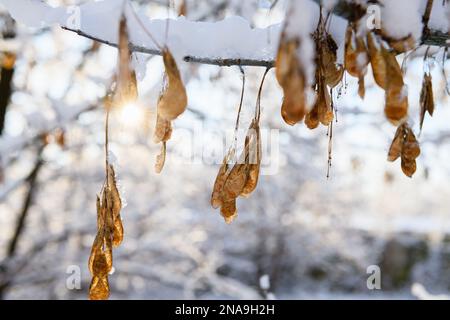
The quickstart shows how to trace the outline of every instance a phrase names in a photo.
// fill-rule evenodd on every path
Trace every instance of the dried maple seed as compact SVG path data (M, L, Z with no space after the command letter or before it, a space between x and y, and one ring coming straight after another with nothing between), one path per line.
M227 202L224 202L221 207L220 211L226 223L229 224L234 220L237 215L236 200L234 199Z
M407 51L412 50L416 46L416 42L413 36L409 35L399 39L396 39L389 36L385 30L382 30L381 33L382 37L389 45L395 52L397 54L403 53Z
M382 52L386 66L386 81L385 104L385 114L387 118L392 124L397 125L401 123L407 116L408 108L408 98L406 88L403 81L403 75L400 67L396 59L395 54L382 47Z
M171 137L172 132L172 128L171 121L163 118L158 114L157 115L156 120L156 124L155 128L154 137L153 139L154 143L165 142L167 142Z
M211 198L211 206L215 209L219 208L222 204L222 198L221 196L223 187L226 180L231 169L229 165L230 161L234 158L235 151L234 148L230 148L224 158L222 164L216 177Z
M302 120L306 112L306 97L305 93L306 89L306 84L304 70L297 56L298 49L300 45L300 39L287 39L284 32L281 37L275 64L276 64L276 77L280 85L283 89L284 95L281 111L282 117L287 124L293 125Z
M402 126L398 126L395 136L392 143L391 144L388 154L388 161L392 162L399 158L401 155L404 138L404 135Z
M249 137L248 149L249 165L247 179L240 195L246 197L247 197L253 192L257 185L258 181L261 162L261 149L260 130L259 125L255 119L254 119L249 129L247 136Z
M131 53L129 47L129 38L126 17L122 15L119 23L118 60L118 72L116 76L116 86L113 98L113 104L121 106L134 101L137 99L137 86L136 75L130 64Z
M364 76L366 72L368 63L368 59L367 52L365 45L364 40L356 35L354 30L355 26L352 24L348 24L346 31L345 37L345 41L344 66L346 71L351 75L355 77L360 78Z
M433 94L432 79L430 74L428 73L424 73L423 81L420 96L420 130L423 130L422 129L426 111L427 112L432 116L434 111L434 99Z
M166 157L166 142L162 142L161 146L161 150L159 156L158 154L156 159L155 166L155 171L156 173L160 173L162 170L164 166Z
M402 150L402 156L407 159L411 160L415 160L420 154L420 147L418 142L414 134L410 128L408 128Z
M414 160L409 160L402 158L401 162L401 166L402 170L406 176L411 177L412 177L416 170L416 161Z
M174 120L185 111L187 104L187 94L183 83L175 60L167 47L162 49L162 53L167 79L163 92L158 102L158 115L167 120Z
M373 76L375 81L382 89L386 89L387 85L386 84L386 63L380 47L382 44L378 40L377 36L369 32L367 35L367 39L368 49Z
M92 300L105 300L109 298L110 292L108 278L106 277L102 277L94 276L92 279L89 289L89 298Z
M325 38L324 44L318 45L316 41L316 48L321 59L321 65L324 70L325 83L332 88L334 87L342 80L344 69L342 65L337 64L337 50L338 46L330 34L327 34ZM322 39L322 37L319 38Z
M236 163L231 170L226 179L223 186L221 196L223 202L228 202L232 200L237 198L242 192L246 182L249 168L247 163Z
M405 123L398 127L394 138L388 153L388 161L394 161L400 157L401 157L401 166L402 170L407 177L412 177L416 170L416 159L420 154L420 147L418 142L411 128Z

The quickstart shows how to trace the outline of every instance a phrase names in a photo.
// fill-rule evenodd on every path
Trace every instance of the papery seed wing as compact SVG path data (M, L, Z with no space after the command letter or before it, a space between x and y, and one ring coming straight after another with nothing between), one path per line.
M409 177L412 177L416 170L416 161L414 160L410 160L402 158L401 163L401 167L404 174Z
M326 86L323 82L319 83L317 103L318 116L319 120L323 125L328 126L333 120L334 116L333 111L331 107L331 100L330 95Z
M163 58L165 69L168 79L168 83L158 103L158 114L163 118L167 120L174 120L185 111L187 104L187 94L183 83L175 60L168 48L164 48L163 53Z
M420 96L420 130L422 130L425 114L427 111L432 117L434 110L434 101L431 75L425 72L424 76Z
M162 142L160 154L158 155L157 156L155 166L155 171L156 173L160 173L162 170L164 166L166 157L166 142Z
M249 167L246 181L242 191L241 196L247 197L253 192L256 187L258 182L261 162L261 144L260 131L259 124L254 120L250 128L249 133L250 137L249 142Z
M403 145L402 152L402 158L404 158L410 161L415 160L420 154L420 146L411 128L407 126L407 131L405 140Z
M400 157L404 140L404 137L403 126L399 126L396 132L388 153L388 161L394 162L392 161L394 161Z
M342 66L337 64L337 57L336 52L338 47L332 36L328 34L326 39L326 43L319 47L323 48L321 53L322 63L324 70L325 83L332 88L334 87L342 80L344 69Z
M163 118L158 114L157 114L155 130L153 140L155 143L164 142L168 141L170 139L172 132L172 128L171 121Z
M120 215L114 220L114 226L113 237L112 241L113 247L117 247L122 243L124 235L124 231L122 221Z
M386 90L386 65L385 60L380 48L381 44L377 42L377 39L370 31L367 35L367 41L370 59L374 79L378 86Z
M406 88L403 81L403 77L401 69L395 57L394 53L390 52L383 48L382 47L382 52L386 65L386 75L385 114L388 120L395 125L399 124L407 117L408 107L408 98Z
M215 209L219 208L222 204L222 192L224 184L231 170L229 163L233 157L234 159L235 152L234 148L230 148L224 158L221 166L215 180L213 190L211 197L211 206Z
M229 224L234 220L237 215L236 201L234 198L233 200L226 202L223 203L220 210L221 214L223 217L226 223Z
M300 44L299 39L294 39L287 41L282 34L276 60L276 76L279 83L283 89L284 95L281 111L282 117L287 124L292 125L302 120L306 112L306 95L305 97L306 84L304 71L298 60L297 54L297 50Z
M122 202L118 188L115 174L115 170L111 164L109 166L107 179L109 190L110 188L111 195L113 214L113 218L119 216L122 206Z
M122 15L119 23L118 60L118 71L116 79L116 86L113 99L115 105L123 105L130 102L134 101L136 99L137 95L136 76L133 77L133 72L130 65L130 61L131 53L129 49L129 39L127 23L126 17Z
M389 44L390 47L394 49L394 50L397 54L404 53L415 48L416 45L414 37L411 35L409 35L400 39L395 39L391 37L387 36L386 31L385 33L383 29L382 33Z
M89 299L92 300L106 300L109 298L110 292L109 286L108 279L107 277L100 277L94 276L91 281L91 283L89 289Z

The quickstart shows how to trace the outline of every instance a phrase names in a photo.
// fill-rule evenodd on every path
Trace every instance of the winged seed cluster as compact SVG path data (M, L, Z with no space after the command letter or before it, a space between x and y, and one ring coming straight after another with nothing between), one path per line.
M313 87L315 94L315 102L308 104L306 97L308 88L305 76L305 66L303 66L298 54L302 41L299 36L289 37L286 30L287 20L282 33L275 64L277 79L284 92L284 97L281 109L281 116L287 124L293 125L303 120L309 129L315 129L321 124L328 126L329 138L329 166L331 159L331 145L333 114L333 103L330 92L335 86L342 81L344 71L354 77L358 78L358 94L363 100L365 95L365 86L364 79L370 63L375 83L385 91L385 100L384 113L389 122L398 127L397 133L392 144L396 145L400 143L399 132L409 132L403 135L405 139L415 144L413 156L418 156L420 152L419 145L407 123L408 113L408 100L407 89L403 79L403 72L396 58L397 54L403 53L414 48L416 44L415 39L410 35L401 39L394 39L388 36L386 30L376 31L368 31L360 27L360 21L349 22L345 34L344 59L343 65L338 64L336 54L337 46L332 36L328 33L326 28L330 15L323 19L321 8L318 26L313 35L315 46L315 60L316 68ZM427 111L432 116L434 109L433 93L431 76L429 72L424 72L424 77L420 99L420 129L422 129L424 118ZM408 157L408 151L402 159L402 170L410 178L416 170L415 157Z
M293 125L303 120L309 129L315 129L321 124L328 127L329 141L329 166L331 166L332 125L335 116L331 91L343 80L344 70L358 79L358 94L363 100L365 95L364 79L370 63L375 83L385 91L385 116L397 129L388 154L389 162L401 158L401 167L405 175L410 177L416 172L416 159L420 154L419 144L412 130L406 121L408 114L408 100L402 70L396 59L397 54L405 52L415 47L415 39L411 36L400 39L389 38L384 30L366 32L359 27L359 21L349 23L345 34L344 65L337 63L337 44L327 29L330 14L324 19L321 8L319 23L312 37L315 44L315 61L316 69L312 88L315 93L315 99L312 104L308 98L309 84L306 77L306 69L298 55L303 40L298 36L288 36L287 27L287 19L281 36L275 63L276 69L276 78L283 90L284 97L281 109L281 115L286 124ZM237 215L236 198L249 196L257 186L261 164L260 103L263 83L269 69L267 69L262 79L257 98L254 117L247 131L242 153L236 158L236 138L245 84L244 72L241 100L237 117L235 135L235 144L230 147L217 174L211 197L211 206L216 209L220 208L220 212L226 223L231 223ZM121 244L124 232L120 214L122 203L118 189L114 169L106 157L106 177L100 193L97 197L97 234L93 243L89 263L89 268L92 278L89 290L89 299L107 299L110 294L108 278L113 266L113 248ZM155 42L162 54L165 70L162 90L158 99L156 121L153 139L155 143L161 143L161 153L156 157L155 170L159 174L164 166L166 155L166 144L172 133L172 122L185 111L187 104L187 95L175 59L167 46L161 47ZM136 100L138 95L135 71L130 66L131 56L126 18L123 14L119 22L118 63L113 93L105 99L106 118L105 133L106 140L105 151L108 156L108 118L110 110ZM420 129L422 129L425 113L433 115L434 103L431 74L427 70L424 75L420 99Z

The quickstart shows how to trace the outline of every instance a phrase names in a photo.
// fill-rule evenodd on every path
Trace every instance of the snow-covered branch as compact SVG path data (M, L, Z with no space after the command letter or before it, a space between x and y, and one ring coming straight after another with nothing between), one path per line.
M185 62L192 62L197 63L214 65L221 66L231 66L235 65L248 66L254 66L273 67L274 61L273 59L265 59L243 58L229 58L207 57L203 57L188 55L182 57ZM83 31L74 29L64 26L62 26L63 29L77 33L79 35L90 39L110 46L117 47L117 43L98 38L88 34ZM155 55L161 55L161 51L158 49L141 46L130 43L130 50L133 52L137 52Z
M435 1L434 6L432 1L431 3L428 14L426 21L427 26L422 33L420 44L437 46L442 47L448 47L450 38L449 33L438 29L428 25L430 19L430 15L432 11L441 13L446 10L437 6L443 6L442 1ZM367 14L367 7L360 2L354 2L343 0L338 0L336 4L331 8L329 8L333 14L341 17L349 21L355 21ZM441 26L440 18L435 18L433 22L437 26ZM312 0L318 4L323 3L323 0ZM372 1L372 5L378 3L381 1ZM411 22L406 21L396 21L399 23ZM383 14L380 19L383 21ZM426 12L424 12L424 17L425 19Z
M124 6L123 0L111 0L107 2L88 2L74 9L70 7L63 7L53 8L39 1L21 0L1 0L15 19L31 27L39 27L58 24L64 29L74 32L81 36L112 46L117 46L119 18L123 11L127 17L130 34L130 49L134 52L159 55L161 45L167 45L178 60L222 66L230 66L235 65L272 67L277 49L278 41L281 30L281 25L277 24L264 28L252 28L246 20L240 17L229 17L219 22L210 22L190 21L183 17L168 20L154 19L150 20L144 14L136 13L130 4ZM336 40L341 38L340 32L345 29L341 26L347 20L357 20L366 14L366 7L358 3L339 0L331 10L340 24L333 23L333 28L337 27L338 31L330 30ZM445 14L441 17L432 14L428 32L422 36L421 44L441 46L448 46L449 34L441 22ZM318 17L318 5L309 6L313 12L306 13L312 17ZM313 1L320 4L320 0Z

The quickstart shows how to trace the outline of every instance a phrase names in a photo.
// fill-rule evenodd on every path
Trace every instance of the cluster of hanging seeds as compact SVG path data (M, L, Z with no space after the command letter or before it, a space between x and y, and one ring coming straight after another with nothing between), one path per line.
M216 209L220 207L220 212L226 223L231 223L237 215L236 199L240 196L247 197L255 190L259 177L261 161L261 156L260 117L260 111L261 107L260 102L263 83L268 70L266 70L262 79L258 94L255 110L255 114L247 131L243 150L241 154L233 165L231 165L235 157L236 149L237 133L244 92L245 80L245 75L243 75L243 80L241 97L238 114L236 122L234 145L231 146L224 158L215 181L211 198L211 206Z
M313 37L315 44L315 81L313 87L315 94L315 101L312 106L307 105L307 82L305 78L305 69L298 57L299 48L301 44L301 39L297 38L288 38L286 35L286 28L289 22L287 18L280 41L276 61L276 71L277 79L284 92L284 97L281 109L282 117L287 124L292 125L304 119L306 126L310 129L315 129L321 124L328 127L329 146L328 147L328 177L331 164L332 134L332 124L334 117L334 108L330 91L339 84L342 80L344 72L344 67L337 63L337 45L331 35L327 32L326 27L329 16L324 20L321 9L320 14L319 22Z
M402 170L407 177L412 177L412 176L416 170L416 159L420 154L420 148L415 136L412 130L407 123L404 123L398 127L393 141L390 147L388 154L388 161L396 161L400 156L401 160L401 166Z
M281 116L287 124L293 125L303 120L309 129L315 129L321 125L328 127L329 144L328 149L328 170L331 164L332 128L335 117L332 90L341 82L345 71L358 79L358 94L363 100L365 95L364 79L370 63L375 81L385 92L385 103L384 112L387 119L398 128L388 153L389 162L401 158L401 168L409 178L416 172L416 160L420 153L419 144L412 130L406 121L408 114L408 98L401 68L396 59L396 54L405 52L415 47L415 39L411 36L400 39L389 38L384 31L366 33L359 29L359 21L350 22L346 30L343 65L337 63L337 44L327 30L330 14L324 20L321 7L319 22L312 37L315 44L315 71L313 89L315 93L315 103L308 102L308 92L311 86L307 80L305 67L299 57L302 41L299 37L289 37L286 31L287 19L281 36L275 63L277 80L283 89L284 97L281 109ZM113 248L121 244L124 232L121 217L122 202L117 184L115 170L109 160L108 139L110 110L135 101L138 97L136 75L130 64L131 57L126 17L122 14L119 25L118 56L118 65L113 92L105 98L106 116L105 135L106 177L100 193L97 197L97 234L93 243L89 263L92 278L89 290L89 299L107 299L110 293L108 277L113 267ZM265 71L258 92L254 115L246 133L243 151L237 156L237 134L245 87L245 73L241 67L243 76L242 89L233 142L224 158L216 178L211 197L211 207L218 209L227 223L231 223L237 215L237 197L249 197L258 184L262 155L260 129L261 97L264 81L269 69ZM156 160L155 171L160 174L166 158L166 143L172 136L172 122L186 110L187 96L175 58L166 46L160 46L145 28L133 10L137 20L161 52L165 68L163 87L158 100L155 128L153 138L155 143L161 143L161 151ZM433 116L434 104L431 74L429 68L424 73L420 102L420 128L421 130L426 112Z
M408 97L406 87L404 83L402 70L396 58L396 53L403 52L410 49L411 45L411 37L407 37L402 42L401 40L386 42L373 32L367 33L367 46L374 78L378 86L385 90L385 106L384 111L387 119L394 125L398 126L398 128L390 148L388 156L388 161L394 161L401 155L401 166L402 170L406 176L412 177L416 170L416 159L420 153L420 148L418 143L412 130L406 122L408 114ZM395 47L386 48L386 44L391 45ZM429 92L432 100L432 92ZM428 94L426 99L430 99Z
M126 17L122 14L119 24L118 69L115 79L115 83L114 92L105 99L106 118L105 131L105 138L106 176L105 181L100 193L97 197L97 234L93 243L88 265L92 278L89 289L89 298L93 300L99 300L108 299L110 292L109 288L108 275L112 269L113 255L112 248L120 245L123 239L124 232L120 212L122 207L122 203L116 180L115 171L113 166L109 160L109 151L108 147L109 133L109 117L110 113L113 108L119 108L125 104L134 102L137 97L137 87L135 71L130 67L131 54L129 48L129 41Z
M117 186L115 174L113 166L107 163L106 172L107 177L100 194L97 198L97 233L92 247L88 265L92 276L89 292L90 299L95 300L103 300L109 297L109 289L108 274L111 272L113 259L112 248L120 245L123 239L123 227L120 212L122 207L122 203Z
M384 113L389 122L398 127L392 146L399 144L399 132L409 131L405 138L408 143L414 143L414 152L409 153L409 146L405 147L407 151L402 155L402 168L404 173L410 177L414 174L416 167L415 159L421 152L412 130L407 123L408 111L408 97L407 88L404 82L402 69L397 60L396 55L414 49L416 43L414 37L409 35L400 39L396 39L389 37L384 29L372 31L365 30L359 26L359 21L349 22L345 33L344 52L344 66L337 64L337 46L331 35L327 32L326 27L330 14L323 20L321 7L318 26L312 36L315 43L315 81L313 86L316 95L315 101L311 108L307 105L305 92L307 88L305 76L305 68L299 58L300 47L302 43L301 38L289 38L286 33L287 19L280 40L276 61L276 73L277 79L284 92L284 99L281 109L282 116L285 122L292 125L304 119L306 126L311 129L315 129L321 124L328 126L329 144L329 168L331 164L331 148L332 126L334 115L332 96L332 91L342 80L344 71L358 79L358 94L363 100L365 96L365 86L364 79L370 63L376 84L385 91ZM420 102L420 129L422 129L424 118L427 111L432 117L434 109L434 104L431 74L429 68L424 73Z
M136 101L138 95L136 75L131 65L131 54L129 46L129 37L126 16L122 14L119 24L118 55L117 73L115 77L115 85L112 93L107 95L105 102L106 113L105 136L106 170L106 179L100 193L97 197L97 234L93 244L89 261L89 268L92 278L89 290L89 297L94 300L107 299L110 292L109 288L108 275L111 271L113 258L112 248L119 246L123 239L123 227L120 214L122 203L117 185L114 167L109 160L108 139L110 111ZM154 137L155 143L162 143L161 154L157 156L155 167L156 172L160 173L164 165L166 153L166 142L170 139L172 131L172 121L185 111L187 103L187 95L175 60L168 48L159 46L152 37L152 39L161 51L165 68L163 83L163 88L158 100L156 122ZM145 27L141 25L146 33L151 37ZM141 23L137 15L135 15L139 23Z
M314 105L305 118L305 124L310 129L315 129L321 124L325 126L331 126L334 116L334 112L328 87L333 89L342 79L344 70L342 66L337 63L337 57L336 53L337 49L337 45L331 35L325 29L326 22L320 15L320 20L317 28L313 36L315 41L316 51L316 55L315 62L316 66L315 79L315 85L316 99Z

